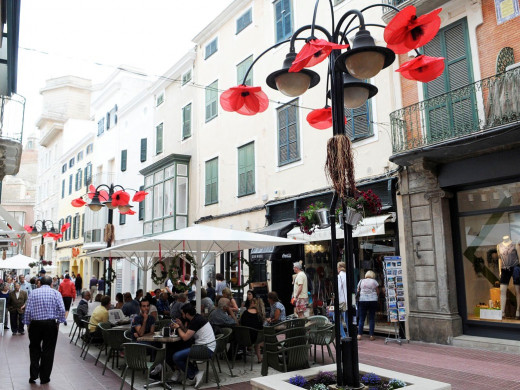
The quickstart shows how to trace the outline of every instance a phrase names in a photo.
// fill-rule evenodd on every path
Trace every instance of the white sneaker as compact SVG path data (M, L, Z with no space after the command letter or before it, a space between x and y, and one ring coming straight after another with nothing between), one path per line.
M176 370L170 375L169 380L173 382L178 382L181 377L181 372L178 370Z
M185 382L186 385L191 386L195 385L196 380L194 376L194 378L190 379L186 377Z
M159 364L154 367L154 368L150 373L150 375L155 375L160 373L162 369L162 365L160 364Z
M204 371L200 371L195 375L194 380L195 378L195 385L194 385L197 389L200 386L204 377Z

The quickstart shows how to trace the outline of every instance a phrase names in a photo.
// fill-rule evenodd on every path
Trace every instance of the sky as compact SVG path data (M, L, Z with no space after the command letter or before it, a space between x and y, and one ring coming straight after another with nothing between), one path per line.
M148 75L161 75L193 46L192 39L230 4L231 0L46 0L21 0L18 81L18 93L27 99L25 112L24 139L36 130L35 123L41 113L42 103L39 91L44 86L47 79L67 75L74 75L93 79L94 83L102 81L121 64L141 69Z

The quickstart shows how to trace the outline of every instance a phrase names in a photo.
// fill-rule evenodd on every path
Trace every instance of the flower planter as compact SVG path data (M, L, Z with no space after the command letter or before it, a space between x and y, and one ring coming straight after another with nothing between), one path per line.
M316 213L319 221L318 229L322 229L326 228L330 226L329 211L330 210L326 208L322 208L317 210L316 209Z
M349 207L347 207L344 214L345 220L345 224L348 224L352 226L356 226L362 219L363 218L362 214L358 212L354 209Z

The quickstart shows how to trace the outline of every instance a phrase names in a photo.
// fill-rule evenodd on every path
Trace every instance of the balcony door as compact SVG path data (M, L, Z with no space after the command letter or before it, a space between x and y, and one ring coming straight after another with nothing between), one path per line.
M445 58L445 70L441 76L434 80L424 84L424 111L426 116L427 130L427 136L430 142L437 142L471 133L477 125L476 103L472 72L471 56L466 19L462 19L441 29L433 40L424 47L424 55Z

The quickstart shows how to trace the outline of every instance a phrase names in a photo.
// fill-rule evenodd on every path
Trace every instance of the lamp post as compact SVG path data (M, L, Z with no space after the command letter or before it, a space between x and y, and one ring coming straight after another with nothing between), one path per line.
M27 227L27 231L31 236L35 237L41 233L41 240L39 252L40 258L40 271L43 267L44 255L45 254L44 245L44 239L46 234L50 233L50 236L57 235L58 231L55 229L54 224L51 220L36 220L33 225Z
M357 196L350 142L345 133L345 108L353 109L360 107L378 93L377 87L366 82L394 62L396 54L404 54L414 50L418 57L405 63L397 70L406 78L427 83L439 76L444 68L443 58L436 58L420 55L417 49L432 40L440 27L439 8L424 16L417 17L415 7L410 6L401 11L388 4L372 4L360 10L350 10L343 14L336 25L334 18L334 8L331 0L329 1L332 25L330 30L315 24L319 1L316 0L312 23L296 30L288 40L275 44L261 53L253 62L245 74L241 85L229 89L221 94L220 102L223 109L245 115L253 115L266 110L270 101L260 87L246 86L246 80L254 64L269 51L283 44L289 43L289 51L280 70L275 71L266 78L267 85L289 97L299 96L319 83L321 77L309 68L328 58L327 81L330 86L327 97L325 108L313 111L320 120L313 124L308 118L310 125L322 129L333 126L333 137L328 141L326 170L334 188L330 211L331 240L330 253L332 269L336 270L338 255L338 246L336 234L336 207L339 199L344 213L347 208L346 199ZM357 327L353 321L354 270L352 226L346 223L344 231L344 252L347 265L347 317L348 337L340 338L340 320L335 321L335 333L337 342L336 357L338 385L350 388L360 388L357 336ZM363 13L373 7L387 7L398 13L387 26L379 24L366 24ZM366 26L384 28L387 47L377 46ZM334 310L336 319L340 319L338 285L334 282ZM296 54L295 41L305 41L303 48ZM353 31L355 35L350 44L347 37ZM305 31L311 31L307 37L300 37ZM317 39L315 32L326 38ZM351 26L357 20L357 25ZM343 54L341 49L347 49Z
M120 185L111 183L112 184L101 184L96 187L90 185L87 197L91 199L89 203L84 202L83 197L74 200L70 203L75 207L87 206L92 211L97 212L106 206L108 210L108 220L104 230L104 240L107 244L107 248L111 247L114 238L113 215L114 210L117 208L121 214L132 215L136 213L132 209L133 206L129 204L130 196L124 187ZM103 258L104 270L103 274L105 277L106 294L111 296L111 287L113 275L112 263L111 258ZM136 192L132 200L136 202L141 202L147 193L131 189Z

